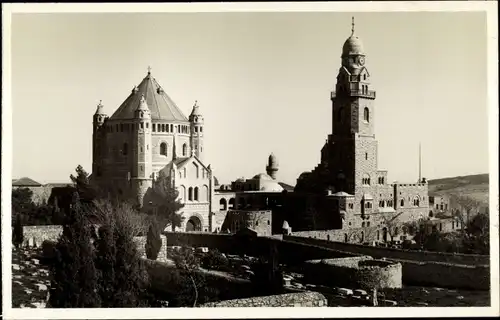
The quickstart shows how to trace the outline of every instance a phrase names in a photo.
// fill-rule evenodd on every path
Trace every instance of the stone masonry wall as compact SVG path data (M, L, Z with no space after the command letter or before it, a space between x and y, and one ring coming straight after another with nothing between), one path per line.
M278 295L240 299L229 300L218 302L209 303L199 306L202 307L327 307L327 299L321 293L315 292L301 292L299 293L291 293Z
M482 255L459 254L436 252L409 250L377 247L358 244L321 240L300 236L284 236L283 240L293 241L326 247L337 250L370 256L377 258L399 259L402 260L428 262L430 261L452 263L464 265L489 265L490 257Z
M402 288L402 267L400 263L396 263L391 261L375 260L370 257L353 257L351 258L327 259L306 261L303 265L303 270L306 281L312 283L341 287L370 289L375 287L380 288Z

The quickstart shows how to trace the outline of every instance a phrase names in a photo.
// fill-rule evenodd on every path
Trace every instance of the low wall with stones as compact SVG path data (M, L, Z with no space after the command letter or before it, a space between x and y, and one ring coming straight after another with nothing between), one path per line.
M220 252L232 254L244 254L256 257L268 254L271 246L277 246L280 263L297 264L309 260L315 259L348 257L359 255L346 252L309 244L292 241L287 241L283 240L278 237L245 237L229 234L217 234L198 232L164 232L168 240L169 246L207 247L213 249L218 249Z
M334 286L338 287L357 288L371 289L372 288L402 288L402 265L391 261L377 260L367 257L349 257L351 258L329 259L307 261L303 264L304 280L309 283Z
M43 241L48 240L53 241L57 241L63 230L62 226L58 225L42 225L38 226L23 226L23 233L24 237L23 246L32 247L40 247Z
M491 286L490 270L489 266L478 266L462 265L434 262L402 261L403 269L403 282L408 285L425 286L433 286L449 288L460 288L476 290L490 290Z
M321 246L337 250L371 256L375 258L380 258L421 261L431 261L467 265L489 265L490 261L490 257L486 255L458 254L438 252L423 251L388 248L379 247L357 244L328 240L326 238L328 230L323 231L312 231L308 233L302 232L300 236L284 236L283 240L293 241ZM309 236L315 236L318 238L312 238ZM321 239L319 239L320 233L321 232Z
M227 300L225 301L209 303L199 306L202 307L327 307L327 299L321 293L315 292L301 292L299 293L290 293L286 294L242 299Z

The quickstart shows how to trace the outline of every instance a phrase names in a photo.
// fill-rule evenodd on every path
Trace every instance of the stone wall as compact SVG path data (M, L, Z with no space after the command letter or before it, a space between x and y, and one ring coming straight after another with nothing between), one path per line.
M490 270L489 266L478 266L451 264L448 263L409 261L402 262L403 268L403 282L408 285L431 286L451 288L462 288L476 290L490 290Z
M34 247L32 246L40 247L42 243L46 240L57 241L62 232L62 226L58 225L41 225L39 226L23 226L24 241L23 246Z
M197 232L164 232L168 240L169 246L207 247L213 249L217 249L221 252L232 254L246 254L252 256L259 256L267 254L271 245L276 245L278 248L279 258L282 263L295 264L314 259L347 257L359 255L346 252L309 244L292 241L287 241L274 237L240 237L236 235L226 234L217 234Z
M391 261L375 260L370 257L351 257L349 258L315 260L304 262L303 267L305 281L311 283L341 287L370 289L375 287L378 288L402 288L402 265Z
M209 303L199 306L202 307L327 307L327 299L321 293L315 292L301 292L299 293L292 293L261 297L255 297L243 299L238 299Z
M481 255L459 254L436 252L409 250L377 247L358 244L339 242L330 241L319 239L310 238L303 236L284 236L283 239L286 240L321 246L341 251L355 253L357 254L371 256L375 258L383 258L416 261L427 261L443 262L466 265L489 265L490 257L485 255Z

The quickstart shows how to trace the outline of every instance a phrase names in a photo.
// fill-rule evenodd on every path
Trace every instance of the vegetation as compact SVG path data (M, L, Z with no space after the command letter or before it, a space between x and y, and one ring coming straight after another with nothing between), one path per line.
M24 235L23 231L22 218L21 214L16 214L16 219L13 228L12 240L14 245L18 250L20 246L21 246L24 240Z
M55 258L52 265L52 280L49 303L52 307L59 308L88 308L101 306L101 300L97 292L98 288L98 272L94 263L95 257L95 251L92 245L91 238L91 226L85 219L84 211L82 211L77 193L75 193L73 204L73 209L68 218L55 249Z
M152 190L152 198L151 202L154 207L152 214L154 215L159 226L159 233L169 226L171 226L173 231L177 228L181 226L184 218L182 215L177 212L184 206L178 198L178 191L172 188L170 179L161 171L159 176L154 183Z
M221 253L218 250L214 249L203 255L201 259L201 266L206 269L212 270L225 271L229 271L231 270L229 260Z
M218 294L217 290L207 285L207 280L205 275L199 271L200 261L194 253L193 248L184 247L172 256L173 261L180 272L178 277L173 285L179 287L179 291L173 299L172 306L179 307L184 307L188 306L195 307L199 304L208 302L214 299Z
M251 279L253 286L253 292L260 296L281 294L284 290L283 285L283 273L279 265L277 247L275 243L271 243L269 254L267 257L261 257L257 263L252 266L253 275Z
M147 235L147 239L145 247L146 254L147 258L152 260L156 260L158 256L161 249L162 244L162 240L160 234L160 232L156 224L150 224L150 226Z

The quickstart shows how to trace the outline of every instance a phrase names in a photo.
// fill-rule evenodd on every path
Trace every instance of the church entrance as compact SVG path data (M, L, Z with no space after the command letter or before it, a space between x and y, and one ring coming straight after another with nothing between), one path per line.
M186 226L186 232L198 231L202 231L202 227L201 222L199 218L195 216L193 216L187 221Z

